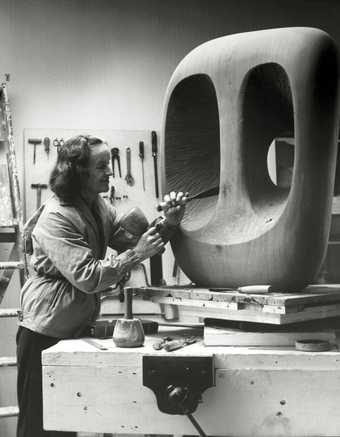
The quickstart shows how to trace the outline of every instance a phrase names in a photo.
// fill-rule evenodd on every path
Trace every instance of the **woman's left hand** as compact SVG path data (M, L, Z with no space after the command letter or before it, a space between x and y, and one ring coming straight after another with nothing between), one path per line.
M161 206L168 223L175 226L179 224L183 218L185 210L185 205L187 201L187 195L182 192L177 192L173 191L164 196L164 200L161 204Z

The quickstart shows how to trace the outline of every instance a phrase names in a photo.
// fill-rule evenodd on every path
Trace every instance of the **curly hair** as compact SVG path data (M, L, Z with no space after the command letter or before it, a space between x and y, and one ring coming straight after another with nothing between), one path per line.
M57 161L50 175L49 184L52 191L62 200L71 203L78 197L84 184L88 177L88 170L91 147L104 143L103 139L88 135L79 135L69 139L59 147Z

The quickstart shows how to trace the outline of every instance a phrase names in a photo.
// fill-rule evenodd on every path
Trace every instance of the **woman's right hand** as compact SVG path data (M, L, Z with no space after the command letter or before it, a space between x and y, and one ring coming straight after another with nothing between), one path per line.
M153 226L148 229L140 238L137 244L134 249L135 253L140 257L142 261L159 253L164 247L164 243L159 233L157 232L156 227Z

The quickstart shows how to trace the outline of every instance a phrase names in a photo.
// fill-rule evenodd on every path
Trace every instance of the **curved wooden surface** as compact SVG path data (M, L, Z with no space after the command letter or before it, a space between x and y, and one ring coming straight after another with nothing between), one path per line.
M172 242L173 250L181 268L192 281L201 286L232 287L250 284L272 284L276 289L298 290L310 283L318 272L327 245L335 169L339 113L338 52L333 40L325 32L312 28L282 28L232 35L210 41L196 48L183 59L172 76L166 94L164 110L162 156L162 184L164 191L177 190L189 191L190 195L219 185L219 194L190 202L180 231ZM268 149L273 139L282 137L295 137L295 155L291 189L279 189L270 179L267 166Z

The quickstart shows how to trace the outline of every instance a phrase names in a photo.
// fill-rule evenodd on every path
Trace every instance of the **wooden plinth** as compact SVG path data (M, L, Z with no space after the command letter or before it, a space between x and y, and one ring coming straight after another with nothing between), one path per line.
M263 323L286 324L340 316L340 284L328 284L326 285L311 285L303 290L292 293L244 294L235 290L215 291L211 289L195 287L147 287L139 288L145 297L155 303L173 305L177 307L185 321L185 316L200 318L213 318Z

